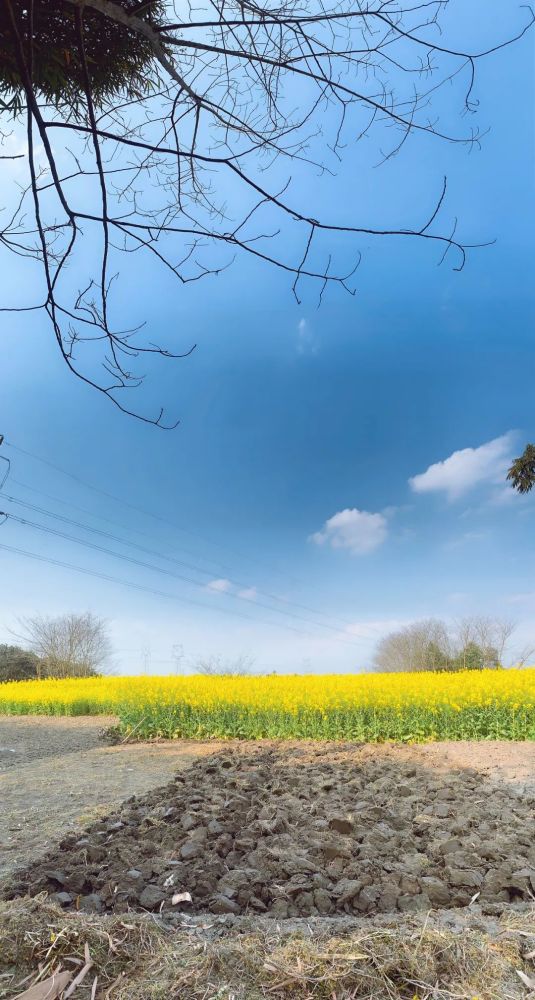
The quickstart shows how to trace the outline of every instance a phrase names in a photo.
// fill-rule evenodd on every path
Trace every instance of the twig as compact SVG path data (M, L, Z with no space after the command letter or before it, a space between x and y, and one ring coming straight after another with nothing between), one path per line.
M77 987L83 980L93 966L93 962L90 957L89 948L86 942L84 952L85 964L81 970L64 993L64 1000L67 1000L73 993Z

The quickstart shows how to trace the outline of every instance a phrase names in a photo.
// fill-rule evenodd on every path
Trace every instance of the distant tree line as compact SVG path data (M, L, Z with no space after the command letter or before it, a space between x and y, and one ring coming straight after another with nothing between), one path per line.
M5 681L24 680L35 679L42 675L43 671L43 667L38 657L32 652L17 645L0 644L0 682Z
M377 646L373 664L376 672L450 671L496 669L503 667L507 645L516 627L514 622L485 616L472 616L451 625L437 619L426 619L411 624L384 637ZM533 653L533 649L525 649L514 658L517 665L522 666Z
M95 676L104 669L111 656L111 645L106 621L89 612L81 614L69 614L55 617L37 616L22 618L19 623L21 632L16 636L23 645L0 644L0 682L20 680Z

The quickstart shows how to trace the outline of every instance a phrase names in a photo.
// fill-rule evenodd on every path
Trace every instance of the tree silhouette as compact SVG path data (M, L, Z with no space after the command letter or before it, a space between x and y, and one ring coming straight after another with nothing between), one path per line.
M529 492L535 484L535 445L528 444L521 456L514 460L507 474L507 478L511 483L512 487L520 494L525 494Z

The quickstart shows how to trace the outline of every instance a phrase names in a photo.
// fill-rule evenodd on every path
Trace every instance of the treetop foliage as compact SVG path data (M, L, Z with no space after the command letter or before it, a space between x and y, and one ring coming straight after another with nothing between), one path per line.
M507 478L513 487L518 493L523 494L529 493L535 484L535 445L529 443L520 457L514 460L508 472Z
M39 659L33 652L16 645L0 644L0 682L22 680L28 680L35 679L42 673L41 666Z
M85 71L81 61L76 9L64 0L17 0L0 5L0 93L3 104L17 113L24 108L26 101L26 87L17 46L21 44L31 70L32 85L36 95L55 105L67 104L76 109L80 107L85 91ZM87 6L82 22L83 42L93 100L97 105L119 93L133 99L140 98L148 90L147 69L154 60L153 48L147 39L126 25L112 20L96 9ZM137 17L147 24L156 25L166 5L158 0L138 7ZM112 4L129 13L135 5L127 0L111 0ZM17 27L17 34L13 33L13 16Z

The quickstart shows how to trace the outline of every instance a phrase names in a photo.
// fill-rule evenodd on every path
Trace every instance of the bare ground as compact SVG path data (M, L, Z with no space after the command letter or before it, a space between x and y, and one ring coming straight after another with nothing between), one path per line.
M128 912L94 914L62 909L43 896L0 903L0 998L6 998L55 972L80 968L88 945L94 966L74 994L74 1000L161 1000L170 997L198 1000L392 1000L531 1000L535 995L535 915L528 902L506 904L500 916L485 914L479 900L461 909L425 908L419 912L363 913L351 903L345 914L273 920L249 911L250 915ZM211 807L210 786L226 775L230 790L243 794L240 783L250 781L247 745L171 743L108 746L100 733L113 719L0 718L0 870L7 874L31 863L63 838L72 844L75 832L90 823L105 830L109 811L122 815L121 802L132 795L141 796L132 807L159 820L160 788L178 772L182 780L169 787L196 793L191 776L206 774L201 757L224 749L190 813ZM343 763L342 780L334 791L345 797L344 785L359 768L364 778L357 797L381 799L381 781L394 813L408 816L411 797L399 792L400 784L410 785L417 809L424 784L431 793L429 818L436 828L459 821L457 837L466 833L477 846L478 823L498 822L496 842L513 834L525 855L534 843L535 744L492 743L435 744L410 747L324 747L321 755L312 744L250 746L251 751L271 754L280 777L295 778L296 765L321 769L325 785ZM287 795L291 782L278 780L278 812L288 811ZM453 787L455 798L437 798L438 790ZM441 802L453 812L447 817L434 816ZM307 831L316 808L294 832ZM225 759L234 760L234 770L220 767ZM163 881L156 871L148 880L153 885ZM238 859L226 855L227 869ZM326 872L340 880L346 872ZM236 769L236 754L246 765ZM166 848L169 831L159 842ZM303 783L297 790L306 797Z
M437 744L424 746L333 744L298 741L219 744L170 743L104 746L98 729L84 720L8 720L18 739L19 760L3 775L7 848L4 874L15 873L5 892L12 897L45 890L67 907L118 911L175 909L170 897L185 892L189 911L239 914L258 913L280 919L341 914L358 915L468 906L477 897L490 913L502 912L509 904L532 899L535 892L535 846L532 838L535 809L535 746L528 744Z
M0 878L44 853L68 832L84 826L113 809L130 796L143 794L169 781L178 769L189 766L196 758L221 749L222 744L187 741L167 741L110 746L102 734L117 721L110 717L54 717L0 716ZM453 768L473 768L484 778L514 786L521 791L524 785L535 785L535 743L516 743L503 741L475 742L466 741L420 745L403 749L406 758L445 774Z
M30 717L0 716L0 879L44 853L67 832L81 827L116 807L126 798L144 793L169 781L178 769L189 765L195 759L218 748L219 744L195 743L189 741L110 746L103 735L105 729L116 723L116 719L104 717Z

